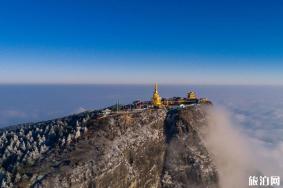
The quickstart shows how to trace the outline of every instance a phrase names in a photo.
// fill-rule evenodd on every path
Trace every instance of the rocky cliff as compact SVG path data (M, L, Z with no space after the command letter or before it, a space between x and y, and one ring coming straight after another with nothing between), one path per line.
M111 187L115 188L154 187L174 188L178 187L207 188L219 188L217 171L200 135L200 129L205 128L207 124L206 112L202 106L191 106L183 109L168 110L164 109L149 109L125 113L115 113L100 117L98 111L88 112L51 121L32 124L28 124L1 130L0 137L0 181L3 187L65 187L94 187L98 188Z

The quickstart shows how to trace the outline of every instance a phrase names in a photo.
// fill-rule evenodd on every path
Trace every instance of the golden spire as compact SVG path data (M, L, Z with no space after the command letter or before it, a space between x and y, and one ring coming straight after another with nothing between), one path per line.
M152 103L154 106L159 108L160 106L161 108L161 97L159 95L158 90L158 86L156 82L155 84L154 91L152 99Z
M157 93L158 95L158 84L156 83L155 82L154 93Z

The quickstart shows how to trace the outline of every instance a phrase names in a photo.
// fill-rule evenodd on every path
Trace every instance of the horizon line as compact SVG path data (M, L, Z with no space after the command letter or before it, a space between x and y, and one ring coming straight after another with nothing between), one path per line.
M62 83L64 82L60 83L35 83L29 82L31 83L0 83L0 86L44 86L57 86L55 85L61 86L65 85L66 86L81 86L100 85L110 85L114 86L121 85L125 86L129 85L133 86L135 85L137 86L142 85L146 86L151 85L155 85L153 84L158 83L158 85L178 86L188 85L195 86L283 86L283 84L246 84L230 83L232 84L224 83L226 84L222 83L166 83L162 82L142 83Z

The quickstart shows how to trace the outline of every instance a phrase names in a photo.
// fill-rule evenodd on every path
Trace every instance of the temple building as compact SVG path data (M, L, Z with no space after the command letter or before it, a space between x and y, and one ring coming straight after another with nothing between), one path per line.
M207 99L205 98L201 98L199 99L194 91L191 91L187 93L187 97L183 98L183 97L162 98L160 96L158 92L158 86L159 85L155 84L153 95L151 101L149 101L149 104L156 108L167 108L182 107L180 106L184 107L187 105L203 104L207 104L211 102ZM145 106L146 106L145 103L141 103Z
M158 86L156 82L153 95L152 100L152 102L153 106L158 108L162 106L161 97L159 95L158 90Z
M196 100L197 98L196 93L194 91L190 91L189 93L188 91L187 98L190 100Z

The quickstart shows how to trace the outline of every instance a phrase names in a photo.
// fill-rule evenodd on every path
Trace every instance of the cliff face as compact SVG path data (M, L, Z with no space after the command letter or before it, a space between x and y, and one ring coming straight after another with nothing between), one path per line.
M198 106L193 106L183 109L168 111L164 109L155 110L149 109L138 112L109 115L105 117L97 117L95 113L86 113L66 119L42 123L41 127L43 134L47 126L55 131L47 131L47 139L40 144L37 137L43 138L35 131L40 125L30 125L23 128L23 138L27 137L26 132L32 131L29 139L33 138L33 144L37 147L46 147L45 151L39 150L38 154L34 159L26 160L21 160L25 155L18 159L12 158L7 162L7 144L13 148L14 154L18 151L27 152L20 147L21 143L19 138L19 145L11 144L11 140L1 141L4 148L2 152L6 157L2 164L2 185L7 186L15 185L19 187L109 187L117 188L136 187L162 187L166 188L185 187L213 188L218 187L217 171L201 139L200 128L207 126L205 110ZM1 133L11 136L20 134L19 128ZM9 161L12 165L6 168ZM30 153L35 152L30 148ZM61 122L60 127L57 122Z
M178 111L169 112L165 121L166 147L165 162L163 167L162 182L162 187L177 187L208 188L206 187L213 188L219 187L217 183L218 179L217 172L210 156L202 141L200 131L207 126L206 114L204 110L196 107L192 107Z

